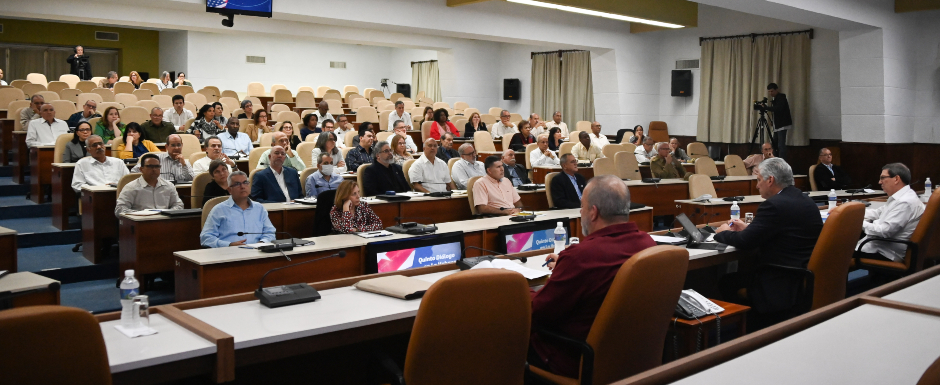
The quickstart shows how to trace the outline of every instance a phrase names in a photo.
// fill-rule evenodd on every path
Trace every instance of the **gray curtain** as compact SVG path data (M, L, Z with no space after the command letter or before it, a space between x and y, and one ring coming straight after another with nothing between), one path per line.
M575 52L563 52L562 57L562 75L561 90L563 97L563 119L570 129L575 129L577 121L594 121L595 114L593 95L593 88L590 51L577 51Z
M436 102L442 101L438 61L434 60L428 62L412 63L412 92L416 95L421 91L425 91L425 97L429 98Z
M45 47L39 47L35 48L29 47L8 48L9 60L9 66L4 74L4 78L8 83L13 80L24 79L30 73L44 73L45 70L44 65L45 61L44 56Z
M549 119L554 112L563 110L562 95L561 86L562 82L561 61L559 60L557 52L553 53L534 55L532 59L531 79L531 101L530 112L539 114L544 119Z

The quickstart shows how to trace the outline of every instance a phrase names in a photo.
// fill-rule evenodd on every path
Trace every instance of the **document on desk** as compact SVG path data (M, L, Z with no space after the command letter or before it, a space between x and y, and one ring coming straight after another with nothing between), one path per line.
M357 289L370 292L407 300L421 298L433 283L400 275L391 275L391 276L362 280L353 285Z
M242 247L240 248L256 249L262 246L269 245L273 244L270 242L260 242L258 243L251 244L247 244L239 247Z
M363 232L355 233L355 235L365 238L374 238L390 236L394 235L394 233L392 233L386 230L381 230L377 231Z
M676 245L684 243L687 241L686 238L678 237L665 236L655 235L650 235L655 242L660 243Z
M158 209L148 209L146 210L142 210L129 212L127 213L128 215L141 216L150 216L160 214L162 210Z
M492 268L503 269L517 272L523 275L526 279L531 280L543 277L549 275L551 272L545 271L537 270L523 266L515 261L506 259L493 259L495 260L481 262L471 268L471 270L476 269L483 269Z

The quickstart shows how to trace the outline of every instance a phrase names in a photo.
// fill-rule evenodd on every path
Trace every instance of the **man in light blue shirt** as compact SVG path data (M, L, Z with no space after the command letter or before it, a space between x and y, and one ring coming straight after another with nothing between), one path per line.
M243 245L264 242L269 242L275 239L275 229L270 220L267 212L262 205L249 199L250 191L248 176L243 171L236 171L228 176L228 190L231 195L229 199L215 206L210 212L200 236L200 241L202 246L214 248ZM265 234L246 234L239 236L239 232Z
M237 154L245 158L247 158L253 148L254 148L251 140L247 134L239 132L239 126L238 119L233 118L228 120L226 127L226 131L218 134L217 136L221 139L223 147L223 153L230 158Z
M317 197L320 193L331 190L336 190L345 178L338 175L333 175L332 155L327 152L321 152L317 159L317 164L318 170L311 174L306 180L305 185L306 197Z

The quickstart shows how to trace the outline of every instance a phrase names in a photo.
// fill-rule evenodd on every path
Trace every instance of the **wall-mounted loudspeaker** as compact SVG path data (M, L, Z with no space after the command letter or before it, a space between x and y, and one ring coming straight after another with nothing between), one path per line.
M397 83L396 86L396 91L397 93L401 93L406 97L411 98L411 88L410 84Z
M519 79L504 79L504 94L503 96L504 100L519 100L521 92L521 83Z
M692 96L692 72L689 70L672 70L671 96L676 96L685 97Z

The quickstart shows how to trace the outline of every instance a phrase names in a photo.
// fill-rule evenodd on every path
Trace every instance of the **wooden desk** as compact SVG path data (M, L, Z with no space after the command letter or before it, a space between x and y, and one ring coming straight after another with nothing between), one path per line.
M0 227L0 270L7 270L11 272L16 272L17 270L18 259L17 252L17 231L8 228Z
M671 337L667 336L667 356L677 359L699 352L700 347L704 350L709 348L710 332L716 329L717 324L716 315L707 315L696 320L687 320L674 316L673 321L670 325L670 333L679 338L675 345L669 343ZM719 314L722 325L737 325L739 336L744 336L746 332L746 314L750 309L750 307L718 300L710 299L725 310ZM699 332L701 336L700 346L698 340ZM728 340L722 337L722 341Z
M78 194L72 189L71 184L73 178L75 163L51 163L52 202L52 222L53 226L60 230L67 230L70 228L69 223L70 212L78 204Z
M725 220L730 217L730 208L733 202L724 201L719 199L706 202L694 202L688 199L684 199L675 201L681 212L686 214L695 224L702 224L719 220ZM765 200L759 195L744 195L744 202L738 202L741 212L740 216L743 219L746 213L756 213L758 206ZM837 193L839 200L852 198L857 199L861 199L884 196L884 192L880 190L876 190L872 193L850 194L840 189ZM810 192L810 196L825 196L829 192L819 191Z
M10 274L0 279L0 309L29 306L44 305L60 305L60 282L29 272L19 272Z
M493 155L503 158L503 151L478 151L477 156L477 161L484 162L487 157ZM515 152L515 157L516 163L524 166L526 165L525 152ZM537 182L533 179L532 183L544 184L544 175L543 178L543 182ZM591 174L593 178L593 171Z
M649 165L639 165L640 174L644 178L651 178L652 176L651 170ZM716 167L719 175L726 175L725 170L724 161L715 161ZM687 173L695 173L695 167L693 163L682 163L684 168Z
M246 158L241 158L237 160L234 161L238 170L247 173L245 174L250 174L249 165L249 161L246 156Z
M30 157L30 177L31 192L30 197L32 201L38 204L46 203L46 191L50 189L52 169L51 164L56 161L53 158L55 145L44 145L36 147L30 149L29 157Z
M15 122L14 118L5 118L0 120L0 164L6 166L10 164L8 156L13 150L13 136L12 134L15 127Z
M548 173L555 172L562 172L561 166L555 166L553 167L535 167L532 169L533 175L532 183L545 184L545 177ZM586 180L589 180L594 177L594 172L592 167L582 167L578 166L578 173L585 177ZM525 164L523 157L523 163L520 164Z
M27 133L26 131L14 131L12 134L12 143L13 161L11 164L13 168L12 180L14 183L21 184L25 183L25 176L29 169L29 150L26 145L25 140Z

